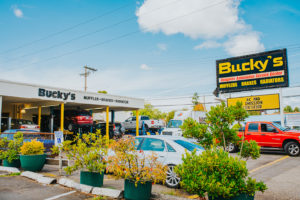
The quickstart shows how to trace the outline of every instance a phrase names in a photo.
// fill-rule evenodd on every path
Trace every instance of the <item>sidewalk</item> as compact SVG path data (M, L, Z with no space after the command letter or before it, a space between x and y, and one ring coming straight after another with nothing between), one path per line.
M160 184L154 184L152 187L152 193L155 194L159 194L162 196L158 199L170 199L170 195L172 195L171 199L182 200L191 199L187 197L190 197L191 195L180 189L172 189ZM104 183L103 188L107 188L120 190L124 190L124 180L122 179L117 180L111 175L105 175L104 178ZM40 173L46 176L58 178L60 177L58 167L57 165L45 165L43 169ZM80 182L80 171L77 171L71 174L72 175L67 175L65 171L63 169L62 171L62 175L61 177L64 177L72 180L78 183ZM162 197L166 195L166 198Z

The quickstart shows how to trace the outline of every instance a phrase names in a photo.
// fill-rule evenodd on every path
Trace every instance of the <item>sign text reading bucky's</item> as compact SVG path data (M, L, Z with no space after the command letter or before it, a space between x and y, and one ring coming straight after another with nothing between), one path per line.
M278 94L272 94L270 95L251 96L245 97L231 98L227 99L227 102L228 106L235 105L236 105L237 102L241 102L243 106L244 109L250 111L265 110L276 109L280 109L279 96Z
M287 58L286 53L286 49L281 49L283 50L278 50L249 55L245 56L237 57L221 60L216 61L217 69L217 84L218 92L224 93L231 92L236 92L240 91L261 89L268 88L287 87L289 86L288 73Z

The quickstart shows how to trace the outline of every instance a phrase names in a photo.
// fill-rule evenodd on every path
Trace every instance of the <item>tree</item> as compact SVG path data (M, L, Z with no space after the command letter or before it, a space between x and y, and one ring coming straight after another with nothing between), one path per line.
M293 110L291 106L289 105L284 108L284 112L293 112Z
M152 119L164 119L166 118L166 114L161 112L160 110L156 109L150 104L145 104L144 108L139 110L139 115L147 116ZM136 111L133 111L133 116L136 116Z
M106 93L108 92L104 90L102 91L98 91L98 93L108 94Z
M300 112L300 109L297 107L295 107L294 110L294 112Z
M206 109L204 105L200 103L196 105L195 105L193 109L193 111L206 111Z
M174 110L172 111L171 111L166 114L166 118L165 119L167 125L169 121L174 118L175 112L177 111Z
M192 102L194 106L198 105L200 102L199 101L199 97L197 93L195 92L192 98Z
M210 111L206 115L206 125L201 124L190 118L186 119L181 127L183 132L184 137L197 139L198 143L207 148L211 148L212 144L219 146L222 146L225 151L227 151L227 146L231 143L241 146L241 150L243 153L243 146L244 142L241 142L241 139L237 135L238 129L235 127L241 127L240 122L244 121L248 116L247 111L243 108L241 103L239 102L234 106L227 107L223 101L222 104L212 107ZM246 147L247 152L242 154L243 158L252 157L256 157L248 153L257 154L257 149L254 144L249 145L247 142ZM233 126L234 121L238 123L238 126ZM242 135L242 140L244 137ZM253 152L250 151L253 150Z

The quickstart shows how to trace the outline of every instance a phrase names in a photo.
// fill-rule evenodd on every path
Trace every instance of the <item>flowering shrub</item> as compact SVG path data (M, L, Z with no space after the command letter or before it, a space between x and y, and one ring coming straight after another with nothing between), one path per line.
M33 140L29 142L25 142L20 149L21 149L20 151L22 155L39 155L44 154L44 149L45 151L44 145L43 143L35 140Z
M146 156L143 151L137 151L135 148L135 142L134 138L123 138L118 141L112 143L111 147L115 154L109 157L108 171L113 173L117 178L122 178L127 179L133 181L137 184L138 183L152 182L154 183L161 182L165 182L166 176L167 166L165 166L160 162L158 160L158 156L154 154Z
M73 141L65 141L62 148L66 153L69 160L73 161L73 164L65 168L66 174L70 174L75 171L80 169L82 170L86 170L90 172L96 172L103 173L106 167L106 163L105 156L107 155L108 147L106 136L102 137L101 133L91 133L87 134L83 134L81 138L78 134Z
M14 134L14 138L13 140L9 140L6 138L1 139L0 144L0 148L2 149L0 152L0 159L5 160L9 161L7 162L11 162L14 160L19 159L20 148L23 142L23 135L21 132L17 132L19 133Z

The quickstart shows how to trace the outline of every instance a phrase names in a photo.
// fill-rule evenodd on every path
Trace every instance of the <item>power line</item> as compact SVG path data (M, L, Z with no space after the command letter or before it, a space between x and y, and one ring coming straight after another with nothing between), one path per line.
M109 15L120 10L129 6L130 5L132 5L132 1L131 3L126 4L116 9L111 10L105 13L89 19L79 23L71 26L60 31L52 33L46 36L36 40L34 40L30 42L26 43L14 48L9 49L0 53L0 55L6 54L6 53L14 51L25 47L30 46L38 42L48 39L57 35L59 35L63 33L74 29L82 25L87 24L105 16Z
M48 61L62 57L79 52L84 51L88 49L103 45L110 42L124 38L129 36L140 32L140 30L136 30L136 31L129 32L127 33L111 39L107 40L91 45L84 48L77 49L73 51L68 52L57 56L51 57L47 59L39 61L32 63L34 64L42 62ZM159 23L149 27L148 29L159 25L168 23L178 19L184 17L191 15L209 8L220 4L225 2L228 0L224 0L206 7L200 8L202 9L197 9L189 13L173 18L168 20L161 23ZM10 71L12 70L8 70L6 71ZM11 69L14 70L15 68Z
M134 17L131 17L124 20L122 20L113 24L106 26L91 32L89 32L73 38L64 42L60 43L44 48L34 51L30 53L25 54L18 57L11 58L8 62L13 61L18 61L17 59L26 57L32 55L40 53L51 49L65 45L72 42L89 36L112 28L119 25L127 22L136 19L135 15ZM153 12L163 8L179 1L183 1L181 0L176 0L164 5L152 10L142 15L143 16L147 15Z

